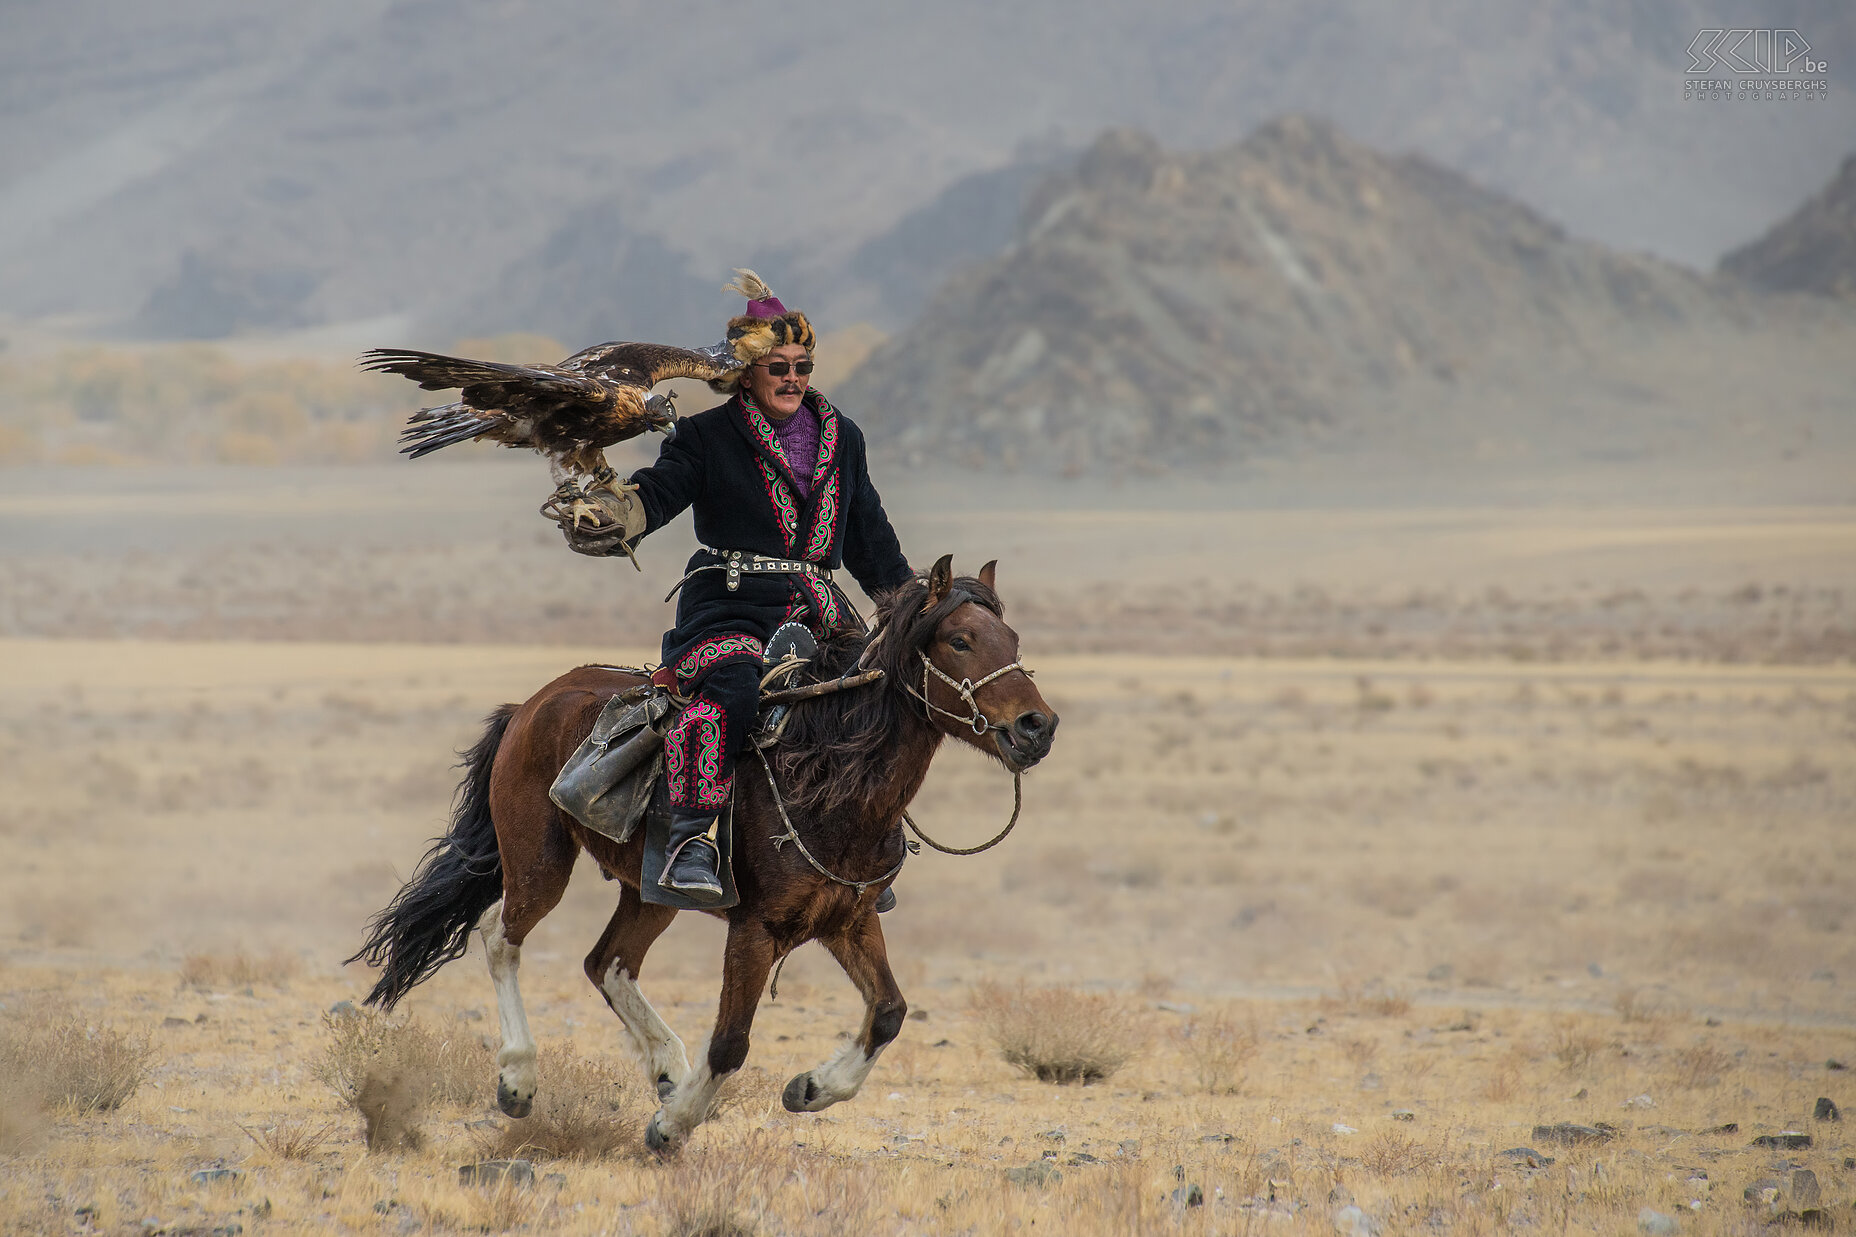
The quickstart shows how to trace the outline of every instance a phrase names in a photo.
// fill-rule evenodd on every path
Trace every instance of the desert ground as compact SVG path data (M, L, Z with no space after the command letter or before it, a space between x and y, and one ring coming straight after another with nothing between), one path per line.
M391 1021L330 1010L365 993L369 973L340 962L446 820L455 759L490 711L577 663L651 660L688 535L647 543L646 568L572 557L532 511L544 488L531 467L327 468L6 472L0 487L0 1114L0 1230L36 1233L909 1233L1754 1232L1784 1221L1856 1227L1856 1142L1819 1102L1856 1103L1856 517L1848 506L1725 505L1648 489L1634 501L1466 493L1417 508L1341 493L1158 482L1042 490L985 477L885 487L911 556L1000 561L1000 592L1062 727L1051 757L1028 777L1019 831L986 856L911 858L884 926L912 1015L859 1098L814 1116L783 1111L780 1085L830 1055L861 1013L853 990L816 946L796 953L758 1019L748 1070L682 1155L656 1161L638 1137L653 1104L613 1017L579 969L615 896L588 864L524 952L523 993L544 1054L537 1116L513 1122L494 1109L495 1006L479 947L415 991ZM693 1050L716 1008L721 925L685 914L650 954L641 983ZM952 747L937 760L915 817L944 841L980 841L1006 819L1010 779ZM419 1094L399 1143L374 1146L340 1069L359 1029L426 1054L397 1057ZM1088 1086L1045 1083L1005 1059L998 1034L1038 1000L1048 1022L1091 1031L1108 1066ZM533 1184L461 1184L459 1167L517 1155L533 1164Z

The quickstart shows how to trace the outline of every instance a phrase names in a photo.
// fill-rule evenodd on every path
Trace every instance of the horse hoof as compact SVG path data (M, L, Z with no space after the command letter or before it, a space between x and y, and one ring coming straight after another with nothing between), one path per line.
M814 1111L814 1103L818 1097L819 1092L810 1072L793 1077L782 1091L782 1104L787 1111L797 1113Z
M649 1120L645 1134L645 1143L652 1152L663 1153L672 1146L671 1140L659 1124L663 1115L661 1109Z
M526 1098L520 1097L511 1089L499 1083L497 1098L497 1103L500 1110L510 1117L519 1119L529 1117L534 1103L532 1095Z
M666 1074L659 1076L656 1082L656 1090L660 1100L667 1100L674 1091L677 1083Z

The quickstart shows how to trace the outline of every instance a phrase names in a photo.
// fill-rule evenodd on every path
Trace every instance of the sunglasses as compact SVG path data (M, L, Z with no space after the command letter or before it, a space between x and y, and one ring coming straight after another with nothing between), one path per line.
M790 372L802 376L810 375L814 369L814 363L809 360L791 363L784 361L776 361L767 363L763 366L771 376L778 378L787 376Z

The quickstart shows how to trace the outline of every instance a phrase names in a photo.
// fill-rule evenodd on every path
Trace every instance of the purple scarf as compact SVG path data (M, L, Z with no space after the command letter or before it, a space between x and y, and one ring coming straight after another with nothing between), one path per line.
M808 498L817 461L820 431L818 418L811 408L802 404L796 413L784 422L776 421L763 410L759 410L769 423L795 479L798 496L802 501ZM748 408L757 409L755 402L744 393L742 398Z

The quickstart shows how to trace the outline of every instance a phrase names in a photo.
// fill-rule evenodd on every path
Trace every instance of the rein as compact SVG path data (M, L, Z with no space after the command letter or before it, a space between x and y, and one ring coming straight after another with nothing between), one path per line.
M916 650L924 669L921 691L905 682L902 686L929 710L929 721L937 713L970 728L979 737L1007 728L985 718L974 697L979 690L1013 672L1022 672L1029 678L1035 673L1016 660L989 673L976 682L969 679L956 680L934 664L924 651ZM810 853L793 824L764 750L758 746L753 749L761 765L784 831L771 837L776 852L790 840L814 870L834 883L855 889L860 896L871 886L892 880L903 868L907 855L886 873L866 881L849 881L828 869ZM904 840L908 853L919 853L921 843L940 853L960 857L979 854L1000 844L1014 830L1022 810L1022 771L1014 770L1014 809L1005 827L989 841L970 848L949 847L933 839L922 830L905 809L901 820L920 842ZM777 693L780 698L794 700L875 681L884 675L879 669L864 669L864 663L882 633L872 635L857 663L861 673L848 675L832 683ZM969 707L967 717L936 706L927 696L930 674L952 687Z
M921 842L938 852L953 856L971 856L988 850L1002 842L1011 832L1018 820L1022 803L1022 773L1014 772L1014 809L1010 819L1002 831L989 841L971 848L954 848L938 843L921 830L905 809L902 819Z
M922 688L919 692L905 682L903 687L929 710L967 726L979 737L1007 728L985 718L978 707L975 694L989 684L1014 671L1022 672L1029 678L1035 673L1016 660L989 673L976 682L968 679L957 681L934 664L924 651L916 650L923 665ZM902 819L917 838L935 851L952 856L969 856L979 854L1001 843L1014 829L1022 809L1022 771L1014 771L1014 809L1005 827L989 841L971 848L956 848L939 843L925 833L905 809ZM936 705L926 697L931 673L958 693L968 706L970 715L964 717Z
M827 869L813 856L800 837L790 818L764 750L756 748L755 753L761 763L775 805L784 828L784 833L771 836L776 852L788 841L796 845L800 853L816 871L837 884L853 888L860 896L872 885L889 881L899 874L906 860L906 856L884 874L864 881L852 881L839 876Z

